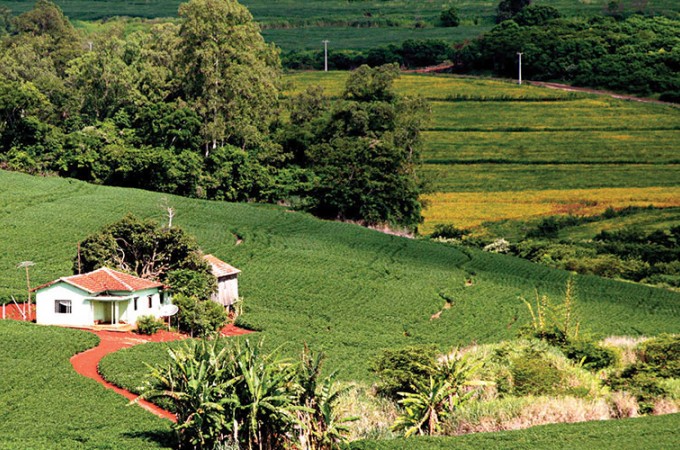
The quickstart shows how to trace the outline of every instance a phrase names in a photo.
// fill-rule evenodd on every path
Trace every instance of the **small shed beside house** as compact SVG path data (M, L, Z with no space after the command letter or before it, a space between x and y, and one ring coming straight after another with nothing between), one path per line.
M36 320L37 324L88 327L99 325L109 325L114 327L135 326L138 318L145 315L161 316L161 306L171 304L171 297L162 283L144 279L108 268L101 268L92 272L60 278L34 289L36 293Z
M204 260L210 264L213 275L217 278L218 286L217 292L212 296L212 300L226 307L232 306L239 299L238 288L238 275L241 271L210 254L204 256Z

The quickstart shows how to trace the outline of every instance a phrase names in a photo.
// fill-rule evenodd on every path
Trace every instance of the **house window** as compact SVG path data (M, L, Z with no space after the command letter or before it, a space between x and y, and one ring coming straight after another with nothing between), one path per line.
M133 307L136 312L138 309L138 297L134 297L133 302Z
M150 294L150 296L148 296L148 308L151 309L153 305L153 298Z
M72 304L71 300L55 300L55 313L62 314L71 314L72 312Z

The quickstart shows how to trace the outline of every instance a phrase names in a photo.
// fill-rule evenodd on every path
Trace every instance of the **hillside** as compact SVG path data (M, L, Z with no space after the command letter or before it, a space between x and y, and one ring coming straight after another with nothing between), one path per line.
M168 200L178 210L175 222L197 237L202 248L244 270L239 283L246 307L245 321L262 330L269 346L287 343L289 351L295 351L303 341L313 348L327 350L331 367L341 368L341 378L363 380L369 378L368 361L379 349L418 343L434 343L444 348L473 341L491 342L515 336L519 327L529 319L520 297L534 297L534 289L560 299L568 273L549 269L517 259L386 235L349 224L322 221L274 206L221 203L172 197ZM22 296L24 279L15 264L28 259L37 263L32 270L32 286L70 273L76 243L105 224L117 220L127 212L162 220L161 194L135 190L96 186L68 179L38 178L0 171L0 296ZM589 277L577 277L577 294L583 328L599 336L614 334L654 334L680 331L680 293ZM443 295L453 300L453 308L443 311L440 319L431 320L431 315L443 309ZM473 280L473 286L465 287L467 277ZM236 245L236 235L244 241Z

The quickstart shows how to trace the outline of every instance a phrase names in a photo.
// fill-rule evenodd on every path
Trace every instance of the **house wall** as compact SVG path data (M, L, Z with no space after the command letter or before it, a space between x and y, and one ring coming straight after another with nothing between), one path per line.
M36 294L36 322L40 324L51 325L86 326L91 326L93 323L93 313L91 305L89 301L84 299L88 294L80 289L63 282L58 282L46 288L40 289ZM71 314L55 313L55 300L71 300Z
M129 300L125 308L123 303L120 306L120 311L119 320L124 321L132 325L136 324L137 319L142 316L152 315L156 317L160 317L161 301L161 297L159 289L155 288L134 292L133 294L125 293L120 293L120 295L133 295L133 297L137 297L137 309L134 308L134 300ZM151 295L152 302L152 306L149 308L148 299Z
M78 326L87 327L94 325L95 319L100 320L107 318L112 318L110 311L112 301L93 301L85 299L89 294L65 282L57 282L51 286L39 290L36 294L36 323L50 325ZM160 317L161 297L159 290L155 288L135 292L133 296L138 298L136 311L133 300L118 302L117 315L118 323L123 322L134 325L139 317L149 315ZM71 313L55 313L55 300L71 300ZM129 292L114 292L113 295L129 296ZM149 308L148 299L151 295L153 305ZM166 294L166 304L171 302L170 296Z
M237 274L227 276L218 278L218 288L217 293L212 296L212 300L225 306L231 306L238 298L238 283Z

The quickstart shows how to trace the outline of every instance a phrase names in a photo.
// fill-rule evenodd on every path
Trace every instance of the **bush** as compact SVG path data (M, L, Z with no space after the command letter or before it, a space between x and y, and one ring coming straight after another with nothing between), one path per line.
M440 17L441 24L445 27L455 27L459 26L460 22L460 18L458 14L458 10L454 7L449 7L451 8L446 9L441 12Z
M640 349L640 358L646 372L651 373L661 378L680 378L680 336L676 335L662 335L656 338L648 340L641 344Z
M146 315L138 318L137 323L137 333L141 334L150 335L154 334L164 327L164 322L152 315Z
M191 334L192 335L204 336L218 331L225 325L228 319L227 314L224 307L210 300L199 300L194 297L178 294L173 299L173 303L179 307L178 321L180 330Z
M659 98L660 101L675 103L680 103L680 91L668 91L663 93L662 93Z
M457 228L452 224L436 224L433 232L429 237L433 239L439 238L448 239L460 239L469 233L469 231Z
M372 362L371 369L380 380L377 386L378 393L396 400L399 392L413 392L415 383L426 381L434 373L435 359L438 351L434 345L426 345L422 346L411 346L398 349L386 349Z
M580 340L565 343L561 348L567 358L577 363L583 362L583 367L590 370L599 370L614 365L617 360L617 356L614 351L600 346L590 341Z
M519 357L511 360L512 366L511 370L513 378L514 392L518 395L549 395L561 391L563 380L563 376L559 369L538 354L527 353L523 357Z

